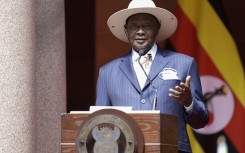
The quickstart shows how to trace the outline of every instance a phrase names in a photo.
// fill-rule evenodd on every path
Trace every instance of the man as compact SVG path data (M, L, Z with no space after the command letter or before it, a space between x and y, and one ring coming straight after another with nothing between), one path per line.
M121 40L130 44L132 48L128 54L112 61L101 68L99 74L97 85L97 94L96 105L105 106L132 106L134 110L146 110L157 109L162 113L176 115L178 116L178 145L179 153L191 152L191 148L186 129L186 123L196 129L204 127L208 120L208 113L204 103L199 75L197 66L193 58L185 55L168 50L161 49L156 43L164 40L171 36L175 31L177 26L177 19L173 14L166 10L155 6L154 2L150 0L132 0L127 9L119 11L110 16L108 20L108 25L112 33ZM148 60L144 60L144 54Z

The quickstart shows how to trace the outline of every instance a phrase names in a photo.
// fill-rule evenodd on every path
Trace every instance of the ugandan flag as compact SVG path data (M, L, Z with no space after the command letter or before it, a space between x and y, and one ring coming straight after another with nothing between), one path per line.
M217 149L223 141L227 146L227 152L232 153L245 153L245 82L244 71L237 47L231 34L222 6L221 1L215 0L179 0L177 4L175 15L177 16L179 23L176 33L170 38L170 42L173 48L177 51L194 57L198 65L201 79L203 91L210 117L209 123L204 128L197 130L188 127L188 131L191 142L193 153L217 153Z

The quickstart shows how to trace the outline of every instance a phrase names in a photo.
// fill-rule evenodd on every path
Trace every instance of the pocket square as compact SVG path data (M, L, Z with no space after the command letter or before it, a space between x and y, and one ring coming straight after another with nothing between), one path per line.
M159 77L164 80L179 80L178 75L176 70L172 68L164 68L162 72L159 73Z

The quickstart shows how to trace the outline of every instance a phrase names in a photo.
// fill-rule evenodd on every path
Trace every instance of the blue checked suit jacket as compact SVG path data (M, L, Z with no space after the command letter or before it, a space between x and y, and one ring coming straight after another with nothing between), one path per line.
M153 85L158 89L158 99L157 108L162 113L176 115L178 116L178 149L184 151L191 152L191 148L186 129L186 123L187 123L194 128L201 128L205 126L208 120L208 113L204 101L197 64L193 58L186 55L171 51L162 49L158 48L158 49L150 70L149 75ZM127 55L116 59L112 61L100 68L97 86L96 105L101 106L132 106L134 110L151 110L154 96L154 91L148 80L142 90L137 80L136 74L133 67L131 54L131 50ZM173 88L181 82L185 82L185 78L190 74L191 78L190 85L193 98L193 108L190 112L186 113L185 108L169 96L169 89ZM171 68L176 69L179 80L164 80L159 77L159 73L163 71L164 68ZM140 103L143 98L147 103Z

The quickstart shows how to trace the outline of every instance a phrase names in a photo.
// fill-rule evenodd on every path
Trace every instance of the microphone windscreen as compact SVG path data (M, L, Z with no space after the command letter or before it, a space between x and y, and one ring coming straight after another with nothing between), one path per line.
M139 56L140 56L144 55L144 51L142 50L139 51Z

